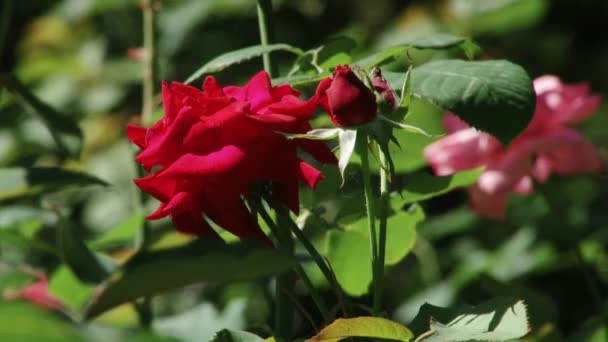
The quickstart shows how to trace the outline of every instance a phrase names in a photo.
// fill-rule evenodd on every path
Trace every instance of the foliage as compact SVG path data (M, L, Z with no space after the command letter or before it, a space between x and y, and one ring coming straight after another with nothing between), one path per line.
M463 188L476 182L484 168L471 169L448 176L433 176L425 165L422 149L443 136L442 113L448 110L507 145L526 127L536 106L531 77L552 72L571 82L590 80L594 93L608 91L605 42L589 33L606 20L603 1L589 1L586 5L538 0L456 0L415 3L351 1L274 1L275 44L260 44L255 1L165 1L156 9L155 50L152 60L155 119L162 117L159 80L184 80L199 89L203 77L213 73L223 84L241 84L262 67L262 56L270 55L279 71L272 85L290 84L302 91L304 100L312 97L319 82L331 76L337 66L349 64L365 85L377 66L399 100L394 112L378 99L378 119L362 127L334 128L322 109L312 119L313 130L305 134L282 134L289 139L316 139L328 144L339 158L338 167L318 165L303 153L300 158L320 169L325 177L314 190L300 188L300 214L291 216L305 240L297 234L292 249L274 249L221 232L227 242L179 235L168 220L149 222L144 217L157 202L142 195L131 180L142 175L125 140L124 124L138 122L146 51L135 48L143 44L141 10L134 1L64 0L55 2L3 2L0 17L0 294L0 340L25 341L123 340L128 341L271 341L285 338L277 335L274 303L284 296L295 322L291 337L320 341L360 338L411 341L521 340L526 341L601 341L606 334L605 313L607 243L605 206L608 192L604 175L553 177L531 194L511 197L504 222L482 219L466 208ZM273 242L283 239L271 223L287 225L280 209L262 197L246 203ZM386 218L386 246L380 271L383 281L380 312L374 306L378 268L372 267L374 236L369 229L370 217L380 226ZM65 312L44 311L24 290L43 275L48 278L48 293L65 304ZM577 128L593 142L606 159L606 106ZM362 189L368 180L377 201L371 208ZM261 215L268 209L277 209L266 222ZM389 188L377 191L384 179Z

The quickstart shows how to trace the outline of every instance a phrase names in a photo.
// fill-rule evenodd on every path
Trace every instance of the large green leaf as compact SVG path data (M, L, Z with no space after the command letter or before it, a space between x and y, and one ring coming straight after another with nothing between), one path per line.
M392 46L372 55L355 62L354 63L366 68L370 68L388 63L401 56L405 55L408 49L413 48L419 49L440 50L456 47L461 47L469 57L473 57L474 53L478 49L472 41L466 38L444 33L434 33L419 37L415 37L403 39L398 45Z
M327 257L336 275L338 282L347 294L354 296L365 295L372 280L371 263L371 255L369 249L369 234L366 216L357 220L338 229L329 230L320 243L320 248ZM396 212L388 218L387 228L386 265L394 265L406 256L414 246L416 238L416 225L425 219L424 213L420 207L416 205L406 211L399 210L396 206L392 209Z
M449 342L482 341L505 341L525 336L529 330L527 311L524 301L511 298L500 298L486 302L475 307L453 308L441 308L426 304L422 306L418 314L412 323L413 330L417 332L427 331L418 340L428 342ZM427 330L430 325L430 331Z
M205 74L217 72L231 66L262 55L268 53L275 51L286 51L298 55L304 54L302 50L287 44L272 44L268 45L257 45L244 48L228 52L216 57L202 66L191 75L184 83L191 83L200 77Z
M459 172L448 176L433 176L425 172L419 172L407 179L404 187L403 200L403 204L411 203L426 200L446 193L454 189L464 187L475 183L483 171L481 168Z
M413 70L412 75L412 90L413 96L423 99L441 108L452 112L474 127L492 134L505 144L509 142L527 126L534 112L536 99L531 80L523 68L508 61L503 60L481 61L442 60L425 64Z
M398 323L379 317L358 317L346 319L337 319L318 333L318 334L307 340L307 342L336 342L347 338L356 337L379 339L395 341L402 341L406 342L411 340L414 336L408 328Z
M31 168L4 168L0 169L0 201L11 200L54 191L73 186L100 185L108 185L105 181L88 174L55 167L35 167Z
M23 342L31 341L62 342L81 341L85 339L75 327L70 325L65 321L50 313L42 310L26 303L7 303L5 302L0 305L0 341Z
M140 297L153 295L195 283L202 282L222 282L248 279L276 274L286 270L294 265L295 260L272 249L253 242L243 242L231 244L226 244L219 240L201 239L184 246L147 252L135 256L109 278L104 290L89 308L87 314L88 319L94 317L113 307Z
M133 243L140 231L145 219L145 214L142 212L137 212L128 218L114 227L108 230L107 232L97 239L91 242L90 246L95 249L111 248L128 244Z
M14 95L17 100L25 106L30 108L43 120L60 151L67 156L78 157L82 146L82 131L74 119L59 112L45 103L36 96L23 84L17 78L10 74L4 74L0 73L0 86L4 86Z

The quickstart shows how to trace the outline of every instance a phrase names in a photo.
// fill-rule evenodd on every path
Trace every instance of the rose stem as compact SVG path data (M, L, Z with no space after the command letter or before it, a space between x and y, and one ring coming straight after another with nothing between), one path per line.
M388 188L388 171L386 167L387 159L381 148L378 148L379 160L381 165L379 169L380 177L380 194L379 227L378 250L377 281L378 288L375 294L378 298L374 302L374 312L378 313L381 309L381 301L383 289L383 282L385 261L387 232L387 217L388 197L389 193Z
M370 236L370 250L372 259L371 261L373 280L372 278L373 298L374 315L378 313L376 309L380 307L380 283L378 278L379 274L378 269L378 247L376 230L375 225L375 201L371 185L371 180L368 150L368 143L367 134L363 134L357 143L357 147L361 160L361 165L362 171L368 223L368 227Z
M302 281L307 289L323 318L326 323L328 322L330 317L329 312L325 303L314 287L310 279L301 266L297 265L295 269L298 276ZM269 215L261 203L258 207L258 212L273 234L278 238L282 235L280 230Z
M264 45L268 45L274 43L274 32L272 16L272 4L271 0L257 0L257 12L261 44ZM277 65L272 63L272 60L269 52L264 54L263 55L263 62L264 68L271 78L277 76L278 72Z
M143 15L143 47L142 66L143 70L142 85L142 101L141 124L145 127L150 126L153 122L154 103L155 61L155 49L154 45L155 23L155 4L154 0L143 0L141 4ZM153 318L151 300L149 297L144 297L139 301L134 303L141 325L146 328L150 328ZM140 252L145 250L150 239L151 231L148 220L144 220L141 232L139 247ZM147 196L141 191L140 204L142 208L146 206ZM140 177L144 175L141 167L137 166Z
M283 293L283 289L292 289L295 282L293 273L285 273L277 276L276 287L275 334L279 341L288 340L291 336L293 325L294 311L288 297ZM261 44L266 45L271 44L273 40L272 5L271 0L258 0L257 5L257 13L260 35ZM278 238L282 249L287 251L293 255L293 239L291 234L282 234L286 232L279 232ZM276 67L273 63L269 53L264 53L263 58L264 68L271 78L277 74ZM280 214L277 221L279 228L282 226L280 219Z

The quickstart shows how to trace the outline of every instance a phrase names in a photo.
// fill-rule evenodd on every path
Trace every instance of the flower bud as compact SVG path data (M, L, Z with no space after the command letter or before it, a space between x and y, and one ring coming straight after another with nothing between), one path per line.
M343 66L338 66L334 72L333 77L325 80L320 83L317 92L324 91L324 95L320 100L321 104L329 114L333 123L337 126L342 127L361 125L374 120L376 116L377 108L375 96L371 90L356 76L349 66L345 65Z

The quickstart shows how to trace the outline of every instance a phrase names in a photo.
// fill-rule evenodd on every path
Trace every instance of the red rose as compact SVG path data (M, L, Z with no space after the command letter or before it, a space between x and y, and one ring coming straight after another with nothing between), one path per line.
M317 93L320 97L319 102L329 114L333 123L337 126L342 127L354 126L364 124L373 120L376 116L377 107L375 95L352 71L348 65L338 66L334 72L333 77L321 81L317 89Z
M248 186L251 181L271 181L274 185L279 199L295 213L299 211L298 181L302 180L313 189L323 177L319 171L299 159L297 155L298 147L309 153L320 162L336 164L336 158L321 141L297 139L290 140L275 132L296 133L306 133L311 128L308 122L316 107L317 95L308 101L299 100L299 93L288 85L272 87L268 75L261 71L242 87L229 86L221 88L213 77L206 77L202 91L180 83L163 84L162 92L165 117L149 128L127 126L127 136L143 150L136 158L148 172L156 166L161 169L145 177L134 181L143 190L162 202L160 207L147 218L154 219L170 216L178 231L198 235L217 235L202 215L239 237L253 237L265 240L265 236L243 202L241 196L247 196Z

